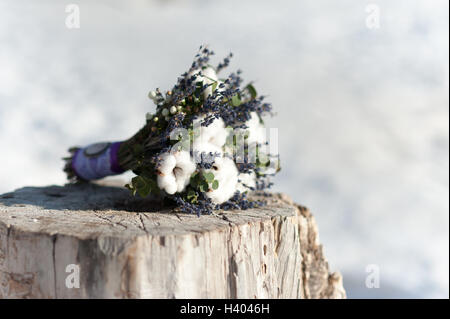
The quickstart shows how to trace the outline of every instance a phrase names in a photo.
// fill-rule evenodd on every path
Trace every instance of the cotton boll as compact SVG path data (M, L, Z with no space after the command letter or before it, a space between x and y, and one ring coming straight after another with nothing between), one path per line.
M237 190L241 192L242 193L249 191L256 188L256 175L253 171L249 173L241 173L238 175L238 179Z
M163 154L160 157L160 165L158 166L158 170L161 174L165 175L169 175L172 171L173 169L176 165L176 159L174 155L168 152Z
M215 154L219 154L219 156L222 156L223 152L221 148L213 144L209 143L204 143L197 139L194 143L192 148L196 163L201 162L201 160L200 156L203 156L203 161L209 163L215 162L214 161L216 157ZM204 153L204 155L201 154Z
M219 153L221 156L223 152L221 148L214 144L200 141L201 140L196 140L193 144L193 152L204 153L214 153L212 154Z
M202 70L199 69L194 71L189 74L190 76L198 74L201 72L201 75L198 75L195 81L198 82L203 82L203 85L212 84L218 81L218 78L215 70L211 67L208 67ZM204 98L208 98L207 97L212 94L212 85L209 85L203 92Z
M246 157L252 160L256 160L257 146L265 145L267 141L266 134L266 130L264 125L260 122L260 118L256 112L250 112L250 119L244 123L238 123L241 124L245 124L246 128L236 128L228 137L225 148L227 154L233 154L234 156L243 158ZM259 147L257 152L260 154L265 150L264 146L263 148ZM245 146L248 146L248 152L245 156ZM236 144L233 143L235 137Z
M173 194L177 191L177 185L175 177L173 174L172 174L164 176L159 176L158 174L157 181L157 182L159 189L163 190L168 194L172 195Z
M174 154L176 159L177 163L174 169L173 168L173 173L176 179L177 187L177 192L182 192L190 182L190 178L196 169L196 165L191 158L190 153L186 151L179 151Z
M232 197L236 191L237 185L238 175L238 171L234 162L234 161L229 158L225 157L216 158L215 162L212 168L204 170L203 171L207 172L211 172L214 174L214 178L219 181L219 186L217 189L206 192L205 195L212 200L212 202L216 204L220 204L226 201Z
M176 159L172 154L168 153L161 154L160 162L160 166L158 167L158 171L157 184L160 189L165 191L169 194L174 194L177 189L177 185L175 177L173 173L173 169L175 168L176 164Z
M226 154L230 156L234 156L235 152L233 145L231 143L229 144L227 143L224 147L224 154Z
M225 124L222 118L215 118L212 123L207 126L201 126L201 122L205 119L206 116L202 116L197 118L193 121L195 133L195 138L194 143L198 142L203 143L212 144L222 148L226 142L227 138L229 134L228 130L225 128Z
M265 126L260 122L260 118L256 112L250 112L250 119L244 123L247 128L241 128L235 129L235 135L240 136L246 136L247 145L258 144L264 144L267 142Z
M158 167L158 172L157 183L159 188L169 194L173 194L176 192L182 192L189 183L190 181L190 177L196 168L195 164L191 158L189 152L185 151L175 151L177 152L163 153L160 158L160 163Z
M265 127L262 123L261 125L260 119L257 113L255 112L250 113L251 117L246 123L245 123L247 127L247 132L248 136L247 141L248 145L254 144L255 143L259 144L263 144L267 141L266 136L266 132Z
M218 77L216 72L214 68L212 67L208 67L202 70L203 77L209 79L210 81L218 81ZM213 82L209 82L211 83Z

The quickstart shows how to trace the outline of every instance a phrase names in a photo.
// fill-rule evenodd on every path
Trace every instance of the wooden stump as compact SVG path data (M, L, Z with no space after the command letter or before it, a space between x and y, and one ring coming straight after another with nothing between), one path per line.
M134 198L122 187L86 184L78 185L39 187L27 187L0 196L0 298L346 298L341 276L337 273L330 274L318 237L315 221L306 208L296 205L284 195L274 195L267 198L269 206L243 211L229 211L200 217L179 213L168 208L163 208L159 202Z

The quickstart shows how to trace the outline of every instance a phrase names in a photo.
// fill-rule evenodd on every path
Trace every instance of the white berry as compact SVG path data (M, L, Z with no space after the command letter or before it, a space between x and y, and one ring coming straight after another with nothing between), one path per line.
M156 98L157 94L155 91L150 91L148 95L149 98L153 100L154 99Z

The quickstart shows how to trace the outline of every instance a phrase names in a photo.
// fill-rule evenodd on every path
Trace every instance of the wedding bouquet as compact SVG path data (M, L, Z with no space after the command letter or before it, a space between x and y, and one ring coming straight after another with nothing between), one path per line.
M111 143L96 143L83 148L75 147L69 149L71 156L66 158L65 171L70 181L91 181L130 170L137 175L126 186L134 195L138 194L143 197L153 194L166 197L174 201L184 212L200 214L210 213L215 209L246 209L265 204L260 200L252 200L246 195L253 191L263 191L271 186L270 177L279 171L279 156L269 151L267 134L262 117L267 114L272 114L271 104L264 102L264 97L258 95L252 83L243 85L240 70L224 78L219 78L218 74L229 65L231 54L215 67L210 64L210 58L214 53L202 45L189 70L180 76L173 89L164 93L157 89L149 93L149 97L156 105L156 113L146 113L146 125L132 137L125 141Z

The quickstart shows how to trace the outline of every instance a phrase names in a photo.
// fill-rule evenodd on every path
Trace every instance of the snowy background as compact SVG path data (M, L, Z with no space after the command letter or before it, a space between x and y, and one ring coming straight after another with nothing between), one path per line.
M65 26L67 1L0 0L0 194L27 185L63 184L62 159L68 146L128 138L144 124L144 113L155 108L147 98L148 91L157 87L170 89L178 75L188 68L199 45L207 42L216 53L217 62L231 50L235 55L230 69L242 68L246 79L255 80L258 91L268 95L279 115L268 121L270 127L278 127L283 170L276 179L276 190L287 192L298 202L309 207L315 213L330 266L341 271L349 297L445 297L449 297L449 82L448 1L253 1L71 1L80 7L80 29L69 29ZM373 264L380 269L380 288L366 288L367 266ZM380 28L368 28L367 17L379 11Z

